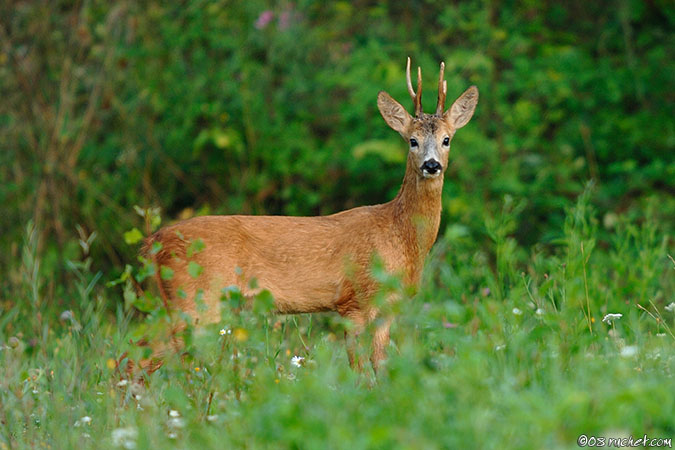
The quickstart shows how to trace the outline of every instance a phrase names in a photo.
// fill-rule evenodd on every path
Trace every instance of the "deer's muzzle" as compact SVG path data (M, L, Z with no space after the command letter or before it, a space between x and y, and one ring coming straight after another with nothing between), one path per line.
M436 176L440 174L442 170L442 166L437 160L433 159L428 159L430 160L425 161L421 167L422 174L426 177L432 177Z

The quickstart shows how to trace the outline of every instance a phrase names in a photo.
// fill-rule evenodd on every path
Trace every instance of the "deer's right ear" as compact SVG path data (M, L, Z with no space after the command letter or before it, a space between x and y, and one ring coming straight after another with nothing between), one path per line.
M388 125L397 132L403 135L409 125L412 118L402 105L401 105L387 93L381 90L378 95L378 100L377 102L380 113Z

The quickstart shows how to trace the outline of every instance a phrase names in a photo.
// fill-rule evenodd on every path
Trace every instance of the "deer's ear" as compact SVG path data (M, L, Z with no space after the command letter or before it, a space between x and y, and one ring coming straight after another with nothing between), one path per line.
M378 95L378 100L377 102L380 113L388 125L393 129L401 134L403 134L407 129L412 118L405 109L405 108L384 91L380 91Z
M478 99L478 90L476 86L471 86L456 100L448 111L443 115L444 119L449 125L455 129L459 129L468 123L474 112Z

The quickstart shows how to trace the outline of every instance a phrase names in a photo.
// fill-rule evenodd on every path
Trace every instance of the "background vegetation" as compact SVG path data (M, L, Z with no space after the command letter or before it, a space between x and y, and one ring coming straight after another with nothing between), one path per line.
M0 5L0 255L0 447L134 445L285 447L410 447L575 448L578 435L674 437L675 291L672 237L675 214L674 10L667 1L562 2L330 2L196 1L176 3L91 0L83 2L5 2ZM158 211L165 223L203 213L318 215L393 198L404 173L405 146L378 115L375 98L384 89L408 106L403 65L408 54L423 70L427 111L434 105L438 62L445 60L449 102L474 83L481 95L475 118L455 136L445 187L442 233L428 263L422 293L402 305L386 372L377 379L348 370L341 337L342 324L334 316L274 317L263 308L225 317L221 326L234 332L220 337L218 327L189 336L187 358L173 360L149 378L146 390L123 382L115 364L124 351L141 354L128 344L165 320L152 299L135 297L126 264L137 265L134 227L144 231ZM624 314L610 324L601 322L606 313ZM301 368L290 364L294 355L306 358Z

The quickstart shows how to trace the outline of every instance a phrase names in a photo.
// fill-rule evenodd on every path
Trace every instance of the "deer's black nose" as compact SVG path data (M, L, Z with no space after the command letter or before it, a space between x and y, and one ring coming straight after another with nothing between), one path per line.
M424 162L421 168L423 172L432 175L442 170L442 167L440 163L434 159L431 159Z

